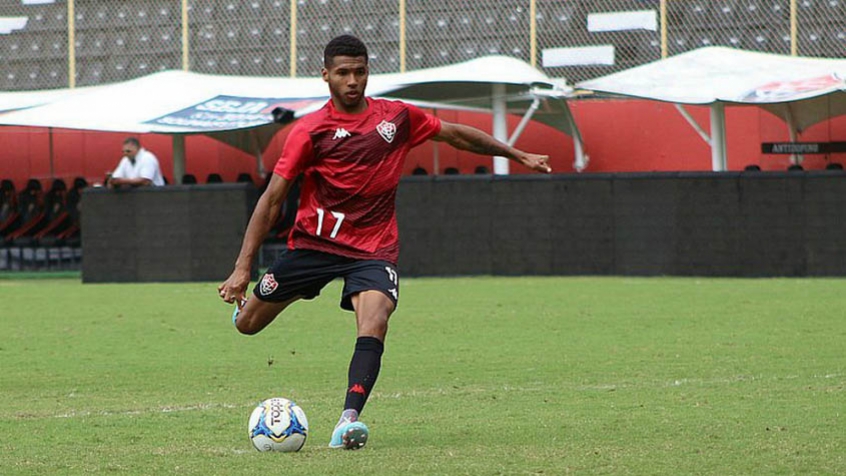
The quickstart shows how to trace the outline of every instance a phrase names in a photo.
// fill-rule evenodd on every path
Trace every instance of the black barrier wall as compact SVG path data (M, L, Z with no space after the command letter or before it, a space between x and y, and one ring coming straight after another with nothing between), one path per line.
M213 281L225 279L232 270L256 196L256 190L251 184L188 185L161 187L148 187L130 190L86 189L82 199L82 238L83 256L82 277L84 282Z
M786 172L611 174L494 177L476 176L408 177L404 179L398 194L398 218L402 245L400 267L404 276L447 275L688 275L717 276L846 276L846 174L839 171L818 172Z

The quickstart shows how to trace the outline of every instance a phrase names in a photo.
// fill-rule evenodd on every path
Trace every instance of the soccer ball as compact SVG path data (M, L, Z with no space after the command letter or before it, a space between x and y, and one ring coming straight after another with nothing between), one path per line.
M249 437L252 443L258 451L296 452L300 450L306 441L308 430L308 422L305 413L296 403L284 398L270 398L260 403L253 411L250 417L248 427Z

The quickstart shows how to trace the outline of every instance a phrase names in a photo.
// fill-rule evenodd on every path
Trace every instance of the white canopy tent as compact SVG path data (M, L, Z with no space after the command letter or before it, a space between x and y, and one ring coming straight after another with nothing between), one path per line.
M256 155L261 168L261 155L277 131L287 123L321 107L328 98L328 88L320 78L280 78L207 75L181 71L166 71L124 82L87 88L25 93L0 93L0 125L9 125L137 133L171 134L174 139L174 177L181 177L184 172L184 135L204 134ZM538 120L572 136L576 142L576 169L583 167L585 160L582 152L581 139L565 99L571 90L521 60L502 56L491 56L449 66L398 74L371 75L367 90L368 96L396 98L432 108L465 109L492 112L494 117L494 135L503 140L515 142L527 121L536 115ZM524 114L524 119L510 137L505 129L508 112ZM495 161L495 173L508 173L508 168Z
M792 141L809 126L846 112L846 60L787 56L746 51L723 47L706 47L599 78L579 83L577 87L598 93L621 97L642 98L674 103L685 117L711 146L713 171L726 170L725 122L725 105L752 105L761 107L781 118L787 123ZM710 105L710 137L684 109L682 105Z

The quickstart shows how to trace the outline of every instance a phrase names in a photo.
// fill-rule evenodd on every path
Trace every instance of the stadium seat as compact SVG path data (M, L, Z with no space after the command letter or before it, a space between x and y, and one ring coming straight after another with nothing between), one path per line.
M298 49L297 62L297 74L301 76L319 76L323 63L323 47L311 46Z
M724 0L720 2L712 2L711 6L713 22L712 24L723 26L739 26L740 22L738 20L738 6L736 0Z
M397 43L379 43L373 42L368 45L369 62L372 73L387 73L399 71L399 48Z
M237 177L236 182L241 183L246 183L255 184L255 183L251 174L247 173L240 173Z
M433 63L430 61L426 52L424 43L418 43L407 47L406 64L407 70L413 70L431 67Z
M99 60L88 60L81 64L77 71L77 84L81 86L96 85L104 81L105 63Z
M4 238L8 233L14 229L14 225L18 217L17 196L14 184L11 180L5 179L0 182L0 238ZM3 240L0 240L1 245Z
M188 5L189 25L196 24L205 24L213 21L215 14L216 2L189 2Z
M212 24L204 24L194 32L191 47L197 51L212 51L216 50L217 44L217 37L218 31L216 25Z
M76 177L73 186L67 193L67 209L69 217L68 225L62 230L56 233L55 238L56 243L76 247L80 246L81 214L81 208L80 208L82 192L88 185L86 180L81 177Z
M215 74L219 72L220 68L220 59L216 53L202 52L191 56L191 70L202 73Z
M407 14L406 29L408 40L423 40L428 39L428 15L424 12L415 12Z
M539 6L536 15L536 20L538 32L544 34L557 34L566 33L573 29L577 23L574 19L576 6L572 3L568 2L555 2L548 6ZM673 5L672 1L669 5Z
M27 30L33 31L54 30L63 30L67 28L67 24L66 15L67 9L66 5L57 3L51 4L42 4L30 6L26 11L28 17Z
M67 187L65 183L62 179L57 179L53 181L50 191L45 196L45 224L38 231L31 235L31 241L40 245L53 245L59 240L55 237L70 224L70 217L68 209L67 194Z
M75 45L77 54L81 57L100 55L106 54L107 40L105 31L93 30L84 30L76 33L75 38Z
M398 15L388 15L390 16L383 17L380 28L382 33L382 39L390 41L399 41L400 36L399 31L399 27L400 23Z
M18 194L17 201L17 217L15 229L4 233L6 243L10 242L33 231L37 231L38 227L42 225L45 217L44 195L40 181L31 178L27 183L26 187Z

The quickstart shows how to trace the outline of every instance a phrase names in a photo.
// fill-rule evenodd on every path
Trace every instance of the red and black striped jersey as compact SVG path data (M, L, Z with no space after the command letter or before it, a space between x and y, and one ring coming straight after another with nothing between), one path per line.
M396 264L399 253L398 233L395 212L395 198L405 158L410 150L438 133L441 127L440 120L412 105L397 101L367 98L369 108L361 114L346 114L335 110L331 100L321 109L300 119L290 133L273 172L293 181L299 174L303 174L300 202L295 223L288 240L289 247L315 250L360 259L380 259Z

